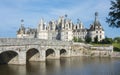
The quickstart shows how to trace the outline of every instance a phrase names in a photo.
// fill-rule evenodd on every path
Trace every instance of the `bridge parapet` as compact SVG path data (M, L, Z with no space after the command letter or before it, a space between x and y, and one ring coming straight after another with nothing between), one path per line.
M37 44L38 46L38 44L42 46L43 45L49 46L50 45L63 46L69 46L73 43L65 41L51 40L47 40L32 38L34 39L30 38L29 39L27 38L0 38L0 46L7 45L26 45Z

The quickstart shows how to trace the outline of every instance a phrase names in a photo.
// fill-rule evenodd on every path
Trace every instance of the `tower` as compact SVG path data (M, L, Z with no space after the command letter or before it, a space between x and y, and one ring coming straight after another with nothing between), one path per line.
M73 38L72 26L72 22L69 18L68 20L68 16L66 14L65 16L64 23L61 23L63 24L61 25L65 27L61 27L63 28L61 30L61 40L66 41L71 41Z
M42 39L48 39L48 32L46 26L45 22L44 24L44 19L41 19L39 25L38 23L37 34L37 38Z
M98 12L95 12L95 19L89 30L89 34L88 34L92 39L93 42L96 37L98 38L98 41L100 41L104 39L105 38L104 34L104 30L98 19Z
M21 25L18 31L17 32L17 38L24 38L26 36L25 33L24 21L25 20L21 19Z

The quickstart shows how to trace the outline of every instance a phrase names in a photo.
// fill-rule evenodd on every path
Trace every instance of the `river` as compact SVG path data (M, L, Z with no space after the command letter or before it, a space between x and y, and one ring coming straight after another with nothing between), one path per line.
M59 60L48 60L45 62L30 62L25 65L0 65L0 75L120 75L120 59L118 58L107 58L91 57L73 57L69 58L62 58Z

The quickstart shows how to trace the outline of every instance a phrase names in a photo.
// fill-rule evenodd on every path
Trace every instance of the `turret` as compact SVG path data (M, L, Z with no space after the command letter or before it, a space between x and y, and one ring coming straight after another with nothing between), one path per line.
M48 39L48 36L46 24L43 19L41 19L38 27L37 38L42 39Z
M44 28L44 20L42 19L41 18L38 28L40 31L44 29L43 26Z
M18 31L17 30L17 34L25 34L24 20L22 18L21 20L21 25Z
M98 20L98 12L95 12L95 22L99 21Z
M98 41L100 41L104 39L104 30L101 25L98 19L98 12L95 12L95 18L94 22L91 26L89 30L89 35L92 39L93 42L94 40L95 39L93 38L98 37Z

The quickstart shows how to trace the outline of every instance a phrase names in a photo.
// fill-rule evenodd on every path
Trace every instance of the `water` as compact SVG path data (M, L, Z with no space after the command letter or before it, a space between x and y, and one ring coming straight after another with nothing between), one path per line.
M74 57L70 58L63 58L59 60L48 60L45 62L30 62L25 65L0 65L0 75L120 75L120 59L118 58L99 58L95 57L97 58L83 57Z

